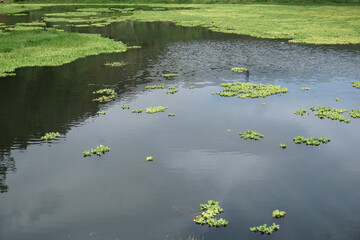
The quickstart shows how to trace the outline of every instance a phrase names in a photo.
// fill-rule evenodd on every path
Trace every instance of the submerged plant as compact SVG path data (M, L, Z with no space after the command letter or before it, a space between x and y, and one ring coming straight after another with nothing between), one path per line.
M231 71L234 72L240 73L244 72L249 71L248 69L239 67L237 68L232 68Z
M286 213L285 211L281 211L277 209L273 211L272 216L275 218L281 218L285 217Z
M358 88L360 88L360 81L351 81L351 82L353 85L353 87Z
M55 137L60 137L60 133L58 132L48 132L50 133L46 133L43 137L42 135L41 140L48 140L48 141L57 138Z
M279 147L283 149L287 148L287 145L285 144L280 143Z
M306 109L299 109L294 113L297 115L306 116L310 115L309 114Z
M163 74L160 76L167 78L179 76L179 74L173 73L169 73L167 74Z
M301 90L303 91L305 90L308 91L312 89L308 87L302 87Z
M175 116L175 113L168 113L169 118L171 116Z
M130 112L135 113L142 113L143 110L141 109L135 109L137 110L133 110Z
M161 107L163 106L153 107L153 106L145 109L146 113L152 114L155 113L159 112L163 112L167 109L169 108L167 107Z
M149 161L153 161L153 157L151 156L149 156L145 158L147 159L145 160Z
M224 226L224 227L228 225L228 221L222 218L218 219L215 218L216 215L223 212L223 209L219 207L219 202L211 200L209 200L207 204L200 204L200 207L202 211L203 211L201 215L196 216L194 220L193 221L197 224L202 224L200 225L208 224L209 227L217 227Z
M107 113L103 111L98 111L97 114L100 115L105 115Z
M113 89L108 88L104 89L101 89L93 92L93 94L106 94L102 96L94 99L92 100L95 101L102 103L103 102L109 102L113 100L116 96L115 90Z
M330 140L330 139L322 137L319 138L313 137L306 138L302 136L296 136L298 137L294 137L293 141L297 144L305 143L307 145L313 145L317 146L321 144L319 143L323 143L325 144L331 141Z
M289 91L287 88L282 88L278 85L274 85L256 84L244 82L235 82L231 83L224 83L220 85L223 87L223 91L214 92L211 94L217 94L223 97L233 97L237 96L239 98L264 98L271 95L286 93Z
M247 139L250 138L248 139L259 140L257 139L262 138L265 136L257 132L253 131L249 129L250 130L248 130L245 132L240 132L239 134L241 138Z
M317 111L318 112L314 114L317 116L321 119L324 119L325 117L332 120L338 120L341 122L349 123L350 121L350 119L343 116L342 113L349 111L346 109L339 109L328 107L319 107L317 108L313 107L309 108L313 111Z

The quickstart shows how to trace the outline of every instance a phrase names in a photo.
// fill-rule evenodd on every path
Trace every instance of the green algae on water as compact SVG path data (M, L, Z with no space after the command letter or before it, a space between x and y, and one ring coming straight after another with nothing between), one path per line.
M194 86L190 86L189 89L194 89L196 87Z
M223 97L233 97L237 96L239 98L260 98L260 97L264 98L271 95L286 93L289 91L287 88L283 88L282 89L280 85L274 85L256 84L245 82L235 82L231 83L224 83L220 85L224 88L223 89L222 91L214 92L211 94L217 94Z

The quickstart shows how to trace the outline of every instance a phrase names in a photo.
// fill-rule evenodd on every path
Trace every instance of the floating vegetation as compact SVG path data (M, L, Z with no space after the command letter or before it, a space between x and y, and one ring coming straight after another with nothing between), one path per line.
M163 74L160 76L168 78L173 77L179 76L179 74L171 73L167 73L169 74Z
M353 87L358 88L360 88L360 81L351 81L351 82L353 85Z
M108 8L79 8L81 9L76 9L76 11L85 12L110 12L112 11Z
M284 218L286 214L286 213L285 211L281 211L277 209L273 211L272 216L274 218Z
M319 138L313 137L306 138L302 136L296 136L298 137L294 137L293 141L297 144L305 143L307 145L313 145L317 146L321 144L319 143L323 143L325 144L331 141L329 139L322 137Z
M61 13L53 13L43 14L47 17L88 17L97 15L100 13L94 12L65 12Z
M109 102L113 100L116 96L115 90L113 89L108 88L104 89L101 89L93 92L93 94L106 94L102 96L94 99L92 100L95 101L102 103L103 102Z
M250 231L253 232L260 232L261 234L268 233L266 234L270 235L275 231L276 231L280 229L279 225L278 225L275 223L274 222L271 226L267 226L267 224L264 224L257 227L250 227Z
M194 220L193 221L197 224L202 224L200 225L208 224L210 228L211 227L217 227L224 226L224 227L228 225L228 221L222 218L218 219L215 218L216 215L223 212L223 209L219 207L219 202L211 200L210 201L209 199L208 204L200 204L200 207L202 211L203 211L201 215L196 216Z
M55 137L60 137L60 133L58 132L48 132L50 133L46 133L43 137L42 135L41 140L47 140L47 141L57 138Z
M166 91L166 94L174 94L179 91L177 90L179 89L175 89L177 88L173 85L172 85L167 88L170 89Z
M105 153L110 151L110 148L106 146L102 145L97 145L95 149L91 149L90 151L84 151L83 153L84 157L90 156L90 152L95 155L101 156L102 154L106 154Z
M15 16L26 16L29 14L23 13L16 13L11 15Z
M259 140L257 139L262 138L265 136L257 132L253 131L249 129L250 130L246 130L248 131L243 133L241 131L239 134L241 138L247 139L250 138L248 139Z
M224 83L220 86L224 87L223 91L214 92L211 94L217 94L224 97L232 97L236 96L239 98L257 98L261 97L264 98L268 96L277 94L286 93L289 91L287 88L282 88L278 85L274 85L270 84L271 85L257 84L241 82L234 82L232 83Z
M295 114L298 115L304 116L308 116L309 114L306 109L300 109L296 110Z
M121 67L126 65L126 63L122 61L120 62L110 62L112 63L108 62L103 65L105 66L116 67Z
M107 112L99 111L96 113L99 115L105 115L106 113Z
M91 27L91 25L87 24L77 24L79 25L74 25L74 27Z
M287 145L285 144L280 143L279 147L283 149L287 148Z
M189 89L194 89L196 87L194 86L190 86Z
M135 113L142 113L143 110L141 109L135 109L137 110L133 110L130 112Z
M160 112L164 112L166 108L167 109L169 108L167 107L161 107L163 106L153 107L153 106L145 109L146 113L152 114L155 113Z
M16 23L15 26L40 26L44 27L47 25L45 24L47 23L43 22L33 21L35 22L23 23Z
M161 84L159 85L149 85L144 88L148 89L165 89L165 86Z
M339 98L337 96L336 101L339 101Z
M349 123L350 121L350 119L345 117L342 115L341 114L348 111L347 109L339 109L328 107L320 107L316 108L314 107L309 108L313 111L317 111L318 112L314 114L317 116L321 119L324 119L325 117L332 120L338 120L341 122Z
M130 109L130 106L128 105L122 105L122 109Z
M146 156L146 161L153 161L153 157L152 156L148 156L147 158Z
M168 115L169 117L174 116L175 116L175 113L168 113Z
M248 69L244 68L240 68L242 67L238 68L232 68L231 71L234 72L240 73L250 71Z
M349 115L353 118L360 118L360 110L351 110L349 113Z
M308 91L312 89L308 87L307 87L302 87L301 90L304 91Z

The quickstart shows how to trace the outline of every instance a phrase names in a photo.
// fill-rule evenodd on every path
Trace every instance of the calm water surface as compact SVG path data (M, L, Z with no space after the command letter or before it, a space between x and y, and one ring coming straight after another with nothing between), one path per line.
M353 240L360 239L360 147L360 119L354 119L348 124L315 117L313 113L303 117L293 114L297 109L324 106L352 109L360 109L360 90L352 87L350 81L360 80L360 45L342 46L319 46L284 43L280 40L266 40L212 32L202 28L182 28L169 23L141 23L128 22L114 24L101 28L65 28L70 31L91 32L142 47L128 52L87 57L59 67L18 68L16 77L1 78L0 83L0 101L2 105L0 119L0 239L9 240L112 239L177 239L192 235L198 235L206 240L219 239L258 239L291 240L334 239ZM220 83L242 81L267 84L277 84L289 88L289 92L281 96L271 96L264 99L223 98L210 92L222 90ZM229 220L229 227L214 229L192 223L194 214L199 211L199 205L210 199L218 201L225 212L217 216ZM104 104L94 103L92 91L107 87L115 88L118 96L114 102ZM292 138L299 135L331 138L330 143L316 147L293 144ZM280 230L270 236L262 236L249 232L249 227L272 222L280 223ZM153 106L169 106L165 113L149 114L135 114L121 108L121 104L129 104L133 110ZM98 144L109 146L111 151L101 157L83 158L82 151L93 148ZM24 17L3 16L1 20L9 24L19 21L32 21L41 18L41 10ZM257 131L266 136L259 141L242 140L238 134L249 129ZM144 87L151 84L175 85L179 90L175 95L167 94L165 89L149 90ZM61 139L48 143L40 142L39 137L50 131L59 131L62 135ZM275 220L270 216L274 209L286 210L286 219ZM251 70L248 74L231 73L231 67L245 67ZM105 67L104 62L125 61L125 67ZM172 79L161 78L161 73L178 73L179 77ZM154 162L145 162L148 155L154 156ZM106 116L97 116L96 111L106 111ZM279 148L280 142L289 145L285 150ZM301 87L311 87L312 91L301 91ZM176 113L176 117L167 117L168 112ZM192 84L197 88L188 89Z

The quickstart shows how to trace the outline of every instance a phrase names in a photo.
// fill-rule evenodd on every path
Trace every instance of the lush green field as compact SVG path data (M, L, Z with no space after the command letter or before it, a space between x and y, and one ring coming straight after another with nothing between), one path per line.
M82 57L103 53L118 52L122 52L126 50L126 47L123 43L100 37L99 35L60 32L56 30L50 30L46 31L42 30L30 30L28 31L14 31L10 33L6 33L0 34L0 76L6 76L6 72L13 72L16 68L30 66L58 66L75 60Z

